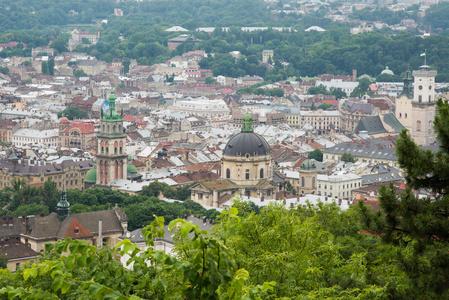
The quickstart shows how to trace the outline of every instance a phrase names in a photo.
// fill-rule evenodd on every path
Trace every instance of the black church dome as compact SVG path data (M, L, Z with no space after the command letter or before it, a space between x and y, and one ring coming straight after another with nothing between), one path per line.
M271 153L271 150L269 145L263 137L253 132L241 132L231 138L227 144L223 152L223 155L241 157L254 157L267 155Z

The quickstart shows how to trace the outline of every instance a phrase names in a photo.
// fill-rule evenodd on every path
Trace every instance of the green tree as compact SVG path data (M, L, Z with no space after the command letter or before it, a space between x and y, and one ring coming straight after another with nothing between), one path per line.
M80 119L86 119L89 117L87 112L83 110L76 106L71 106L64 109L64 111L56 113L60 119L63 116L67 117L69 120Z
M47 67L48 71L48 75L54 76L52 75L54 75L54 71L55 63L54 58L50 58L52 59L49 59Z
M123 69L123 73L126 74L129 72L130 60L126 60L122 62Z
M211 85L214 84L218 84L216 80L212 77L206 77L205 80L205 84Z
M7 267L8 257L7 255L3 255L0 250L0 268L6 269Z
M357 80L359 83L358 85L353 91L350 95L350 97L361 97L368 93L369 86L371 83L370 79L366 78L361 78Z
M309 153L308 156L309 159L316 159L314 160L318 161L322 162L323 160L323 152L319 149L315 149L315 150Z
M440 299L447 298L449 286L445 284L449 279L449 183L447 179L449 172L449 105L447 101L439 99L436 104L437 106L434 126L440 147L440 151L434 152L421 149L403 129L397 142L396 154L399 166L404 172L407 185L405 192L399 194L394 185L382 186L379 192L380 211L374 212L370 210L360 202L360 209L363 215L363 220L366 230L381 236L383 241L392 247L396 247L396 262L407 274L410 281L407 287L408 298L415 298ZM416 191L426 190L431 192L430 196L422 198L417 196Z
M46 216L47 215L49 214L49 210L47 206L43 204L40 204L32 203L30 204L26 204L18 206L16 210L14 211L12 215L16 217L19 217L23 215L38 215L43 212Z
M41 72L44 74L48 74L48 63L46 61L42 61L41 66Z
M297 191L296 190L290 182L287 182L287 190L290 194L295 195L297 194Z
M1 66L0 69L0 73L5 74L5 75L9 74L9 68L5 66L6 67Z
M333 104L327 103L321 103L318 107L318 109L327 110L329 108L334 106Z
M23 61L22 64L24 66L31 66L32 65L31 61L27 60L25 61Z
M347 152L343 153L340 159L341 161L345 162L349 162L353 163L355 162L355 158L354 157L351 153L345 153Z
M85 70L80 69L76 69L73 71L73 75L76 77L88 77L88 75L83 71Z

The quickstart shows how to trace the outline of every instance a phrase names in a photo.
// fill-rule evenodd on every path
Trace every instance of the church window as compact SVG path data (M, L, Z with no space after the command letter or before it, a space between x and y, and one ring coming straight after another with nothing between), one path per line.
M424 89L423 88L422 84L421 86L420 84L418 88L420 89L418 90L420 90Z
M418 98L418 102L421 103L422 103L422 95L419 95Z
M226 171L226 178L228 178L229 180L230 176L230 170L229 167Z
M416 131L421 131L421 122L419 119L416 124Z
M260 169L260 178L264 178L264 169L262 169L264 168Z
M432 86L429 86L429 90L433 89L432 88Z
M399 117L402 118L402 113L399 113Z
M117 148L115 146L114 150L114 154L117 154Z
M104 153L104 147L101 147L101 153Z
M245 177L248 181L250 177L249 169L246 169L246 173Z
M106 148L106 154L109 154L109 148Z
M301 186L304 187L305 187L305 179L303 176L301 179Z
M122 154L122 147L120 147L120 154Z
M113 125L113 133L117 132L116 131L116 127L117 126Z
M315 177L312 177L312 188L314 189L316 186L316 181Z
M430 94L429 96L429 102L431 102L432 101L431 96Z
M405 113L405 118L407 118L407 113Z

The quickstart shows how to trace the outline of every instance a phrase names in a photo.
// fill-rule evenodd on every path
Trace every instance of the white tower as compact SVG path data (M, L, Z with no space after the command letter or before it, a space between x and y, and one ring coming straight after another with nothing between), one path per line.
M412 104L412 126L411 135L417 145L429 145L435 141L435 134L433 130L433 123L435 115L435 78L437 74L437 70L431 70L429 65L422 65L419 70L413 71L414 81L414 96Z

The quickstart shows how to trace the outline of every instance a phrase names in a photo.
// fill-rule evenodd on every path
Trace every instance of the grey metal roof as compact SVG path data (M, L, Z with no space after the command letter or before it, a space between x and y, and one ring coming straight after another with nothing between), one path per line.
M387 133L387 130L385 129L379 116L368 116L366 117L362 117L359 122L356 128L356 131L367 131L368 135L372 135L382 133Z
M250 157L257 156L263 156L271 153L271 148L263 137L256 133L252 132L241 132L231 138L223 151L223 155L232 156L242 156L249 155Z
M394 137L392 140L378 139L370 139L364 140L364 144L359 141L359 143L340 143L330 148L324 150L324 154L334 154L341 155L344 153L351 153L355 157L368 157L372 159L377 159L397 161L397 157L395 153L396 148L388 146L392 143L396 144L396 140Z

